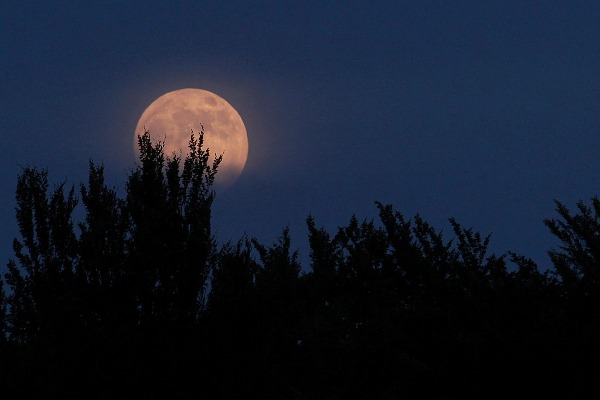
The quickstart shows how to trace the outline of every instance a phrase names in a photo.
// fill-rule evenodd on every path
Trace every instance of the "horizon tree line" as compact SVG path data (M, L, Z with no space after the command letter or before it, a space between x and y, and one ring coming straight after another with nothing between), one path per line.
M211 208L216 194L212 186L222 157L210 162L210 149L204 149L202 130L197 137L192 133L186 158L166 157L163 143L152 144L149 131L139 137L139 164L127 177L124 197L106 185L103 166L90 161L88 181L77 188L62 183L51 187L47 171L26 167L17 178L16 213L20 237L13 241L14 256L0 282L0 389L3 393L41 398L100 398L126 395L138 398L235 398L254 395L266 399L471 399L562 395L573 399L600 393L596 383L600 354L600 199L593 198L590 206L578 201L575 213L556 200L557 217L543 221L562 244L549 252L553 267L542 273L534 261L516 253L488 254L490 239L450 218L453 236L449 239L418 215L408 219L390 205L376 202L380 220L360 220L354 215L334 233L320 227L312 216L307 217L310 265L303 270L286 227L270 246L248 236L218 246L211 230ZM85 219L74 221L74 211L81 201Z

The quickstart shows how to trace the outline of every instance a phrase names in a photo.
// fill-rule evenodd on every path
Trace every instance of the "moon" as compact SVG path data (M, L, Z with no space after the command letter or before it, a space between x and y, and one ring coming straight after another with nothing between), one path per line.
M146 129L150 132L152 142L164 141L164 155L171 157L175 155L185 158L188 153L190 136L192 131L197 135L204 127L204 139L203 150L210 150L211 164L214 157L222 154L223 158L218 168L215 180L215 184L226 187L232 184L236 180L243 170L247 160L248 150L248 140L246 128L239 114L225 99L207 90L192 88L186 88L169 92L161 96L151 103L145 110L138 121L134 137L134 149L139 158L138 136L143 134Z

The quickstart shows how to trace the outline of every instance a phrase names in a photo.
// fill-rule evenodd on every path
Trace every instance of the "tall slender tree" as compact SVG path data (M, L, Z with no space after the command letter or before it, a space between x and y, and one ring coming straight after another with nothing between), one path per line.
M18 178L16 196L17 205L16 212L21 240L14 239L13 246L16 260L9 261L6 280L12 289L7 301L10 308L8 321L10 334L13 339L24 342L28 342L46 337L53 337L60 332L68 331L73 323L77 322L76 307L77 302L74 296L74 287L77 246L77 242L73 227L72 214L77 202L74 196L74 187L65 195L63 183L49 193L47 171L33 168L25 168Z

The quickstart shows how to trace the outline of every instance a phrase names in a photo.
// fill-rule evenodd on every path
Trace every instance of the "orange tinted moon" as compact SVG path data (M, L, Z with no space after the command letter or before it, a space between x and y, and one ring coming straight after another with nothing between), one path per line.
M143 134L145 129L149 131L153 142L164 141L164 155L171 157L175 154L184 158L187 154L191 131L197 136L203 127L204 131L204 139L203 150L210 150L210 163L217 155L223 155L223 159L219 166L215 181L217 185L227 186L234 182L242 171L247 161L248 149L248 141L246 128L238 112L225 100L212 92L200 89L188 88L169 92L161 96L149 105L139 119L134 136L134 149L139 157L139 151L137 137Z

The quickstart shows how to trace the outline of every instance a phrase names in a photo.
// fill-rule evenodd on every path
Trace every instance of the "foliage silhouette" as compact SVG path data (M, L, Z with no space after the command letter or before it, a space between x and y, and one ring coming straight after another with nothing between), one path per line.
M271 246L246 237L219 246L211 234L211 208L216 195L212 188L221 158L211 161L209 149L203 149L203 134L191 135L186 159L165 156L163 143L152 144L149 131L139 137L140 161L127 178L124 198L105 183L103 166L90 162L87 183L79 186L80 199L64 182L50 189L47 171L25 167L17 179L16 212L20 238L13 241L14 255L0 284L0 381L4 393L21 397L104 398L110 396L145 398L225 398L258 397L266 399L492 399L558 395L576 399L599 393L595 380L600 353L600 271L600 200L594 198L590 207L579 201L576 215L556 201L558 218L543 221L563 245L549 251L553 266L542 273L534 261L516 253L488 254L490 239L450 218L452 238L447 238L418 215L408 220L391 206L377 203L378 219L361 221L355 216L332 233L319 226L312 215L306 218L311 264L302 269L287 227ZM85 219L75 223L74 210L81 204Z

